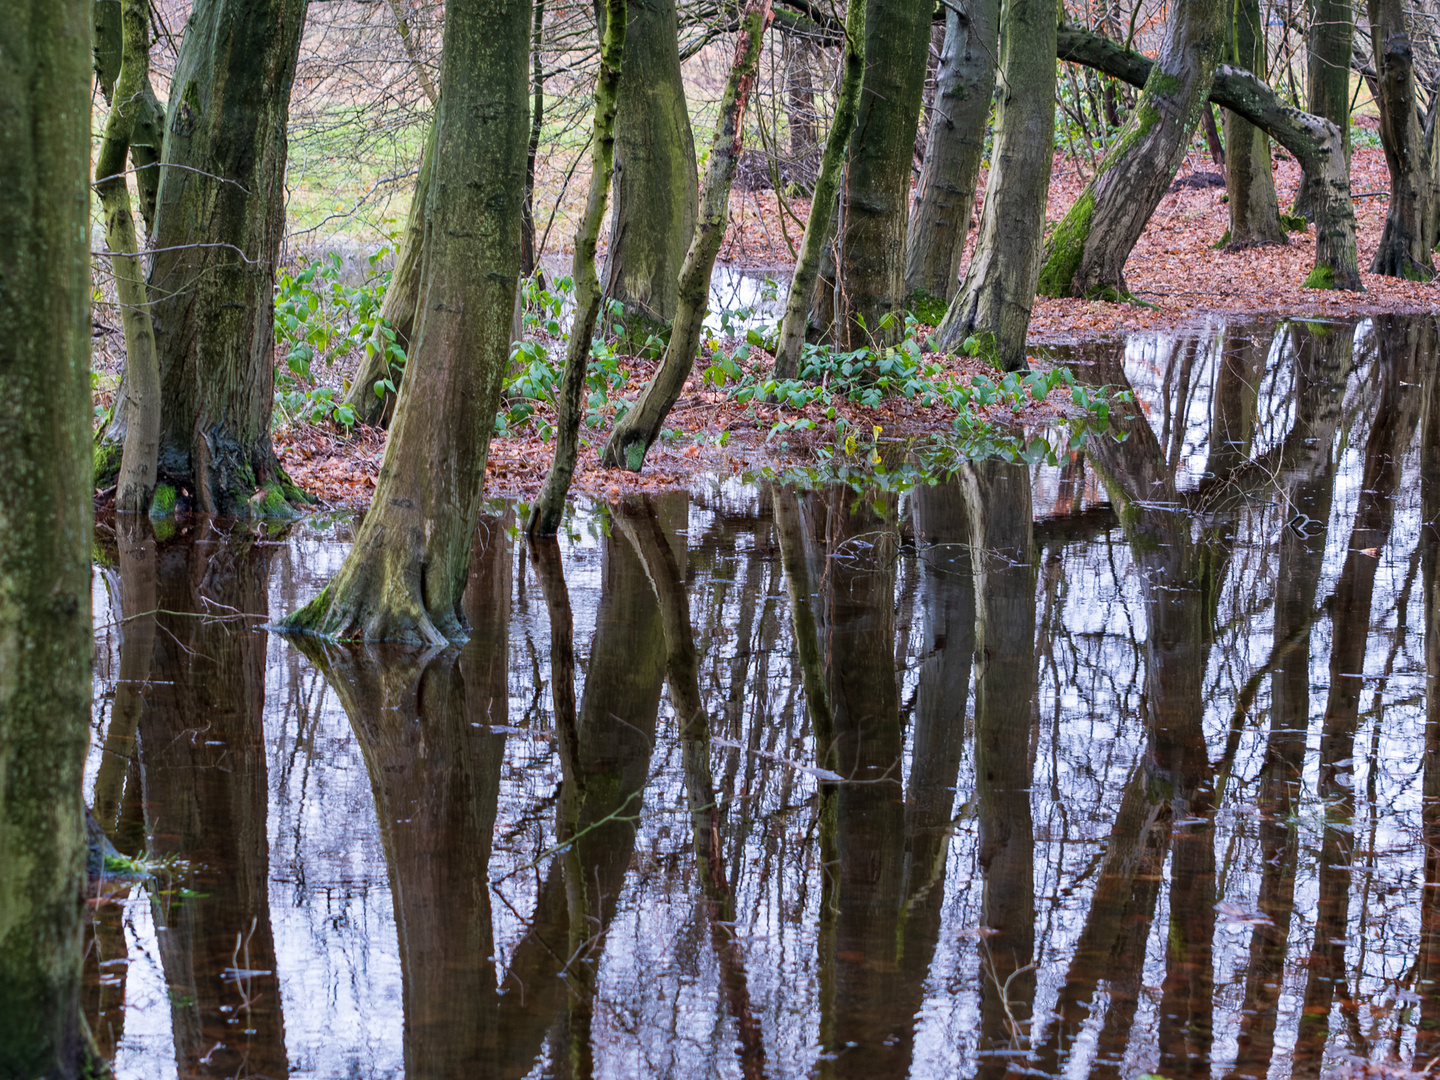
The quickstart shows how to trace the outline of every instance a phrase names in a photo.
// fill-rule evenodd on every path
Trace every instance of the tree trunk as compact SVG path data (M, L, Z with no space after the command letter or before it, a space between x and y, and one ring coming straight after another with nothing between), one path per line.
M535 0L532 15L531 43L531 86L532 100L529 137L527 147L525 198L522 209L522 253L521 276L528 279L535 275L537 269L536 232L534 216L534 198L536 161L544 124L544 73L541 53L545 7L545 0Z
M747 0L730 72L720 105L705 178L701 209L678 282L679 302L670 339L660 366L628 412L616 424L602 454L602 464L609 468L623 467L639 473L646 453L658 436L663 421L680 394L694 364L707 305L711 273L726 228L731 183L740 152L744 111L758 65L763 33L769 21L770 0Z
M1426 282L1436 276L1432 253L1436 243L1437 184L1430 144L1420 106L1413 48L1401 0L1370 0L1369 9L1373 54L1378 71L1380 134L1392 183L1385 226L1370 268L1373 273Z
M603 296L623 303L626 318L642 317L659 323L674 319L681 305L678 280L696 222L698 191L694 142L680 69L675 0L632 0L627 5L627 56L620 82L615 138L614 204L603 281Z
M868 0L864 73L855 124L849 140L837 251L839 301L835 336L844 347L858 348L879 340L898 339L898 320L904 307L904 260L911 173L929 49L930 8L912 0ZM893 316L888 329L881 325L887 315Z
M1355 29L1352 0L1309 0L1310 22L1306 39L1307 108L1310 113L1328 120L1340 130L1344 156L1348 166L1351 151L1350 128L1351 91L1350 78ZM1320 187L1324 182L1323 174L1304 167L1302 162L1302 175L1293 211L1313 222L1323 198ZM1259 70L1240 59L1239 64L1253 71Z
M626 14L627 0L607 0L601 42L601 66L597 77L592 141L591 181L585 212L576 236L572 268L576 300L565 363L557 391L556 441L553 460L540 493L533 505L525 528L532 535L555 534L563 514L566 496L579 454L579 430L584 410L586 377L594 332L602 300L596 268L596 246L610 188L613 167L618 84L621 79L627 21Z
M954 350L971 334L986 336L1006 369L1025 367L1024 347L1039 268L1053 151L1055 75L1056 8L1039 0L1014 0L1003 7L999 62L1001 91L997 105L992 159L976 244L965 278L932 340L938 348Z
M275 459L270 437L274 365L273 303L275 268L284 227L284 183L288 102L308 0L197 0L186 29L176 66L158 202L149 283L161 378L161 428L157 509L181 501L203 512L247 516L290 516L289 498L300 497ZM106 440L124 444L128 387L122 387Z
M284 621L286 629L342 639L389 640L438 644L466 637L466 623L461 604L472 537L478 520L487 452L509 352L520 257L520 213L529 122L527 79L530 3L526 0L452 0L446 16L435 134L433 187L426 211L421 312L418 333L372 504L344 567L319 596Z
M381 307L381 320L395 332L395 345L408 357L413 345L419 302L426 207L430 196L434 140L434 124L425 142L416 184L396 258ZM388 427L393 418L398 391L403 379L403 364L395 364L396 358L387 352L389 343L378 333L371 341L351 383L344 402L354 410L357 421L373 426ZM387 379L396 387L393 391L383 384Z
M1182 161L1208 97L1225 39L1225 6L1206 0L1181 0L1171 8L1165 39L1135 111L1095 176L1054 231L1048 243L1038 288L1041 294L1119 300L1129 294L1122 274L1125 262Z
M86 850L82 785L91 711L90 492L89 298L90 12L86 0L6 0L5 62L0 71L0 306L5 328L0 357L6 392L0 399L0 466L9 487L0 514L0 750L0 1055L0 1075L77 1077L92 1067L81 1013L82 911Z
M1350 196L1349 172L1340 130L1330 121L1294 109L1284 104L1268 85L1248 71L1222 64L1217 68L1210 99L1250 121L1296 157L1303 167L1325 178L1325 183L1316 190L1322 198L1316 209L1316 262L1304 285L1308 287L1361 291L1355 236L1355 218ZM1154 62L1092 34L1067 28L1059 35L1058 58L1084 64L1136 86L1144 85Z
M833 212L846 150L856 114L865 65L865 3L851 3L847 9L842 77L832 122L823 153L799 254L792 276L778 338L773 373L775 379L793 379L798 375L801 350L804 344L822 256L833 235L835 220Z
M956 294L966 235L970 225L994 90L1000 9L1000 0L977 0L963 10L946 8L946 29L937 76L936 96L923 163L908 227L904 286L907 297L950 301Z
M106 220L106 234L126 344L126 375L128 391L124 399L131 414L126 418L126 436L116 483L115 508L121 513L147 513L155 487L160 429L160 387L155 338L138 248L125 172L125 160L145 89L149 87L149 13L147 0L123 0L123 58L96 165L96 191Z
M156 202L160 176L159 166L165 127L165 113L150 84L147 59L145 77L127 102L133 109L129 151L139 194L141 215L145 223L147 235L153 235ZM122 0L93 0L93 50L96 78L108 106L114 107L114 85L120 74L123 47Z
M1225 163L1229 216L1229 247L1235 249L1267 244L1283 244L1287 240L1280 224L1268 135L1240 116L1226 109L1223 115L1226 151ZM1230 63L1253 72L1265 72L1265 42L1258 0L1234 0L1227 59Z

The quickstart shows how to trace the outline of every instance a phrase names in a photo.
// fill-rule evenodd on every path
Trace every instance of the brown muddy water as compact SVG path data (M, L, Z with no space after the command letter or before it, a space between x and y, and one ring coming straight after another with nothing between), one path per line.
M174 1077L1085 1077L1306 1077L1433 1067L1440 1048L1440 539L1440 378L1433 318L1233 327L1072 349L1064 357L1090 382L1134 385L1137 406L1060 468L985 461L908 491L727 481L684 493L578 506L558 546L530 551L514 534L515 508L495 505L477 535L468 602L472 641L449 651L302 645L265 629L331 577L347 550L348 524L317 519L276 538L199 522L160 542L148 528L101 536L94 582L97 664L87 800L118 850L145 862L149 877L98 884L87 961L89 1022L122 1080Z

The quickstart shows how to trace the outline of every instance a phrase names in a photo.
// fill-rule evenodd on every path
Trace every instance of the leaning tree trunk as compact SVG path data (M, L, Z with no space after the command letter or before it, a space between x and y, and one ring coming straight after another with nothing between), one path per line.
M91 1055L81 1011L82 917L86 848L82 785L91 711L90 466L89 304L90 10L88 0L4 0L4 64L0 68L0 216L0 369L7 389L0 399L0 468L9 486L0 512L0 772L0 1076L72 1078L100 1073L104 1066Z
M617 88L621 75L626 33L626 0L607 0L601 43L601 66L596 80L591 163L592 176L585 213L576 237L572 268L575 285L576 306L557 396L556 438L553 460L541 491L531 510L526 527L530 535L552 535L558 528L579 451L579 431L584 409L584 393L592 340L602 300L595 261L597 241L613 173Z
M603 280L603 297L622 302L627 318L640 317L661 323L675 318L680 306L678 279L697 216L697 174L694 142L680 69L675 0L634 0L627 4L626 61L620 84L615 138L614 203Z
M1001 0L975 0L964 9L946 8L946 29L937 76L936 95L924 159L908 229L904 284L906 297L949 301L956 294L965 240L970 225L994 89Z
M1047 245L1038 287L1041 294L1119 300L1128 294L1123 274L1124 264L1183 159L1208 98L1225 39L1225 6L1209 0L1181 0L1171 7L1164 43L1132 116L1097 173L1055 229Z
M1003 29L999 57L999 96L991 165L975 248L963 283L931 341L939 348L955 349L971 334L988 338L1001 363L1009 370L1025 366L1024 346L1038 275L1052 160L1054 128L1055 58L1057 25L1055 5L1038 0L1012 0L1002 8Z
M174 72L170 122L165 142L150 278L161 382L161 430L157 508L174 504L176 495L205 513L288 516L288 499L297 495L274 456L270 435L274 366L273 303L276 265L285 217L284 185L288 102L308 0L197 0L188 21ZM107 439L123 445L127 388L123 387Z
M904 306L904 255L912 163L929 51L930 8L913 0L869 0L866 27L866 63L856 119L848 147L837 249L837 293L835 338L843 345L854 348L899 336L894 317L887 332L881 325L887 314L898 317Z
M144 89L149 87L149 13L147 0L123 0L123 56L97 161L95 186L106 221L106 235L126 342L127 408L126 433L116 485L115 507L121 513L148 512L155 487L160 425L160 388L155 339L132 214L125 165L130 138L141 109Z
M160 172L159 168L165 124L165 113L150 84L147 64L144 80L132 91L133 97L127 104L135 110L130 130L129 153L138 189L141 213L148 235L153 231ZM93 0L93 52L96 78L108 106L114 107L114 85L120 74L123 46L121 0Z
M520 221L529 121L527 76L530 0L450 0L446 15L434 140L433 185L426 212L421 319L372 503L347 560L335 579L312 602L284 620L285 629L343 639L388 640L441 644L467 634L461 603L472 539L479 516L487 451L508 358L520 260Z
M1307 108L1311 114L1325 118L1335 124L1341 133L1345 158L1348 164L1351 150L1350 129L1351 90L1350 77L1355 28L1352 0L1310 0L1310 21L1306 41ZM1302 166L1302 175L1293 211L1313 222L1323 195L1319 188L1324 182L1323 175ZM1245 63L1243 57L1237 62L1255 72L1255 67Z
M852 2L847 9L842 77L832 122L824 149L798 258L792 275L777 343L773 373L775 379L794 379L797 375L822 256L833 235L835 220L830 208L834 206L844 165L845 154L857 109L865 64L865 3Z
M1413 49L1402 0L1370 0L1369 7L1373 53L1378 76L1381 139L1392 182L1385 227L1370 268L1372 273L1427 282L1436 276L1431 250L1435 247L1437 187L1431 152L1420 107Z
M1223 114L1226 152L1225 161L1229 216L1228 246L1233 249L1268 244L1284 244L1286 240L1280 221L1268 135L1243 117L1227 110ZM1253 72L1265 71L1265 41L1258 0L1234 0L1227 53L1229 62Z
M419 302L426 205L430 195L434 140L434 124L425 142L415 188L392 272L381 306L381 325L395 331L394 345L407 356L412 348ZM357 421L373 426L388 427L393 418L398 389L403 379L403 368L389 352L390 344L378 328L352 380L344 402L354 410Z
M1326 119L1304 113L1285 104L1268 85L1248 71L1222 64L1217 67L1210 100L1248 119L1296 157L1302 167L1324 177L1325 183L1316 189L1321 200L1316 209L1316 253L1314 267L1304 283L1305 287L1361 290L1348 165L1339 128ZM1057 56L1061 59L1089 66L1136 86L1143 86L1155 62L1093 34L1066 28L1059 36Z
M626 414L616 424L602 454L602 465L608 468L624 467L637 473L693 368L708 302L710 278L727 223L730 188L741 147L744 111L758 66L761 42L770 17L770 0L748 0L742 14L733 61L719 109L704 182L700 212L679 278L679 301L671 336L660 366Z

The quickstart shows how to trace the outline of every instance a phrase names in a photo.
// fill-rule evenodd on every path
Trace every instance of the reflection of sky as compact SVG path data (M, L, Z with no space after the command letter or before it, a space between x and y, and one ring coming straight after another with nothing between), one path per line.
M820 990L816 927L820 897L811 776L782 762L813 763L793 654L786 591L773 535L757 494L729 482L691 497L687 533L691 613L702 655L701 688L721 739L768 749L763 759L717 744L713 772L730 809L727 857L743 853L732 868L749 990L775 1076L810 1076L819 1050ZM392 897L365 766L333 690L285 640L271 637L267 653L266 706L271 904L288 1056L295 1076L397 1077L404 1074L402 986ZM1055 1002L1081 929L1120 791L1144 751L1145 617L1138 575L1119 533L1098 534L1047 550L1037 580L1039 694L1033 736L1038 1018ZM1415 448L1405 458L1393 534L1379 561L1353 770L1358 812L1346 968L1358 1001L1371 1003L1355 1023L1373 1046L1413 1044L1413 1021L1398 1021L1397 987L1415 959L1423 849L1418 842L1420 777L1424 739L1424 612L1415 550L1420 531ZM604 949L595 1024L598 1075L737 1076L735 1024L729 1017L695 875L674 719L665 701L635 854ZM528 866L554 843L553 791L559 778L548 685L548 622L534 578L516 552L509 650L510 698L506 752L491 869L496 956L502 969L524 933L547 862ZM969 1075L976 1067L980 959L976 946L983 878L977 865L972 748L966 746L941 926L915 1031L914 1077ZM1220 756L1238 690L1268 659L1273 645L1276 550L1285 508L1260 498L1242 510L1203 690L1211 759ZM1316 794L1319 719L1325 708L1332 626L1322 617L1312 637L1309 756L1294 826L1301 850L1278 1036L1281 1058L1294 1044L1317 900L1316 867L1324 810ZM121 1080L175 1075L170 1017L148 901L138 887L124 909L130 954L125 1031L115 1066ZM1215 828L1224 911L1253 912L1259 885L1255 797L1265 746L1269 680L1261 681ZM574 618L581 693L599 597L602 539L585 503L563 548ZM1215 1059L1234 1057L1250 936L1243 920L1221 913L1215 931ZM345 546L333 533L300 529L274 562L271 615L314 593L339 565ZM1357 505L1366 411L1358 401L1341 458L1318 597L1334 591ZM1124 1074L1147 1071L1156 1061L1168 894L1161 890ZM897 631L907 636L899 687L903 710L913 705L924 641L926 571L907 553L896 566ZM1189 488L1205 465L1215 347L1202 341L1182 433ZM1131 341L1126 366L1155 420L1170 346L1155 337ZM1260 400L1256 449L1276 444L1288 425L1286 360L1276 352ZM97 735L107 720L118 638L113 628L97 631ZM113 619L114 573L96 572L96 626ZM1068 1073L1086 1073L1094 1030L1078 1046ZM744 605L752 605L750 639L735 638ZM1055 472L1039 469L1035 491L1055 491ZM1344 1034L1332 1035L1331 1056L1344 1051Z

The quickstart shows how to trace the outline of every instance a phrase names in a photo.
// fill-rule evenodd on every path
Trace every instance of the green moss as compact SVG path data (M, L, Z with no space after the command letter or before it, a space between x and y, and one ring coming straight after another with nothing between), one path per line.
M1087 188L1055 229L1047 246L1046 259L1041 269L1037 291L1042 295L1059 297L1072 295L1071 284L1079 268L1090 231L1094 207L1093 189Z
M279 629L294 633L324 635L320 628L329 612L333 587L332 582L325 586L319 594L308 603L278 622Z
M1212 247L1212 249L1219 250L1225 248L1230 243L1232 232L1227 228L1217 242Z
M296 516L284 484L269 481L261 490L261 496L257 503L256 517L268 519L287 519Z
M104 439L102 435L96 439L93 448L92 460L93 482L96 489L103 489L114 483L121 463L122 448L118 444Z
M173 514L177 501L177 491L172 485L162 482L156 486L149 513L150 518L168 518Z
M1108 303L1120 303L1125 301L1128 297L1115 287L1110 285L1100 285L1088 291L1085 295L1085 300L1097 300Z
M629 443L625 448L626 466L630 471L637 473L641 471L646 450L643 442L637 441Z
M1336 288L1334 269L1326 264L1317 264L1310 273L1302 284L1303 288L1320 289L1332 289Z
M1307 232L1309 222L1301 215L1280 213L1279 222L1283 230L1290 232Z
M152 519L152 529L157 541L163 542L172 538L177 533L177 527L172 518Z
M909 309L922 324L929 326L938 326L946 313L948 306L944 297L934 295L925 290L916 290L909 299Z

